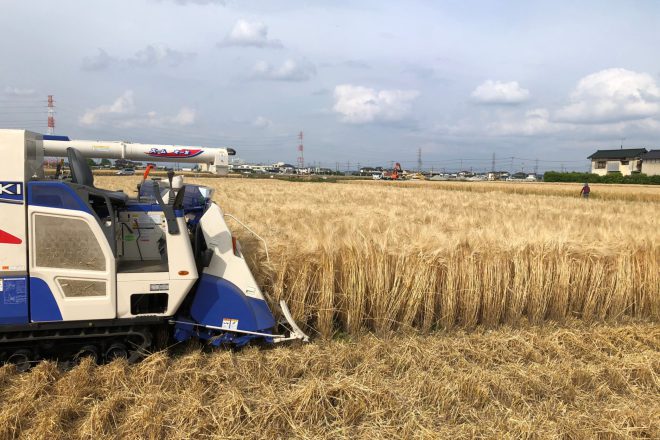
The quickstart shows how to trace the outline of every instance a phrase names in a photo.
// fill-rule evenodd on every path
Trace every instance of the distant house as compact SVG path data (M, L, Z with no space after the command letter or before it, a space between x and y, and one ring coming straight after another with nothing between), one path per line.
M651 150L642 156L642 167L641 169L642 173L649 175L660 175L660 150Z
M528 173L520 172L516 172L506 179L507 180L526 180L527 176L528 178Z
M592 161L591 172L595 174L602 175L615 172L619 172L623 175L629 175L634 172L642 172L642 166L641 157L648 151L644 148L636 148L632 149L598 150L587 158Z
M279 163L273 164L273 168L277 168L281 174L292 174L296 173L297 168L293 165L282 162L277 162Z
M506 171L492 171L487 174L487 179L490 180L506 180L510 175L510 173Z

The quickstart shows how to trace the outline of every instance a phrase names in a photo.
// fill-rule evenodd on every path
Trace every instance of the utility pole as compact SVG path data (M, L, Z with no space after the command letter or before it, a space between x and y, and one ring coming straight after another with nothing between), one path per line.
M495 171L495 168L496 156L495 152L493 152L492 157L491 166L491 170L494 174Z
M514 160L514 157L510 157L510 172L513 173L514 168L513 164Z
M421 148L422 147L418 148L417 160L418 170L417 170L420 174L422 170L422 152Z
M51 135L54 134L55 122L54 114L55 114L54 106L54 102L53 95L48 95L47 98L48 113L47 114L47 133Z
M304 167L304 154L303 135L303 131L300 131L299 136L298 134L299 144L297 150L298 148L299 155L297 160L299 169L305 168Z

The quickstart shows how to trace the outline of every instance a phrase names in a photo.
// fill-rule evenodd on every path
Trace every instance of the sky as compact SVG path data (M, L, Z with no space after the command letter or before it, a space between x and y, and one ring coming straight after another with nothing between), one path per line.
M54 95L56 108L56 133L76 138L235 148L239 157L250 162L270 163L280 161L296 163L299 131L303 131L305 163L341 169L401 163L406 168L416 168L420 151L423 169L490 171L494 155L497 168L514 171L587 169L586 157L598 149L625 147L660 148L660 1L389 1L119 0L109 1L57 0L0 0L0 127L46 131L46 95Z

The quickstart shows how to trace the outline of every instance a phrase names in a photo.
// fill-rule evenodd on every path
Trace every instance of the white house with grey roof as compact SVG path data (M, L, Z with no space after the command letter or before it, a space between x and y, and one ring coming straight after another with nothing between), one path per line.
M657 150L651 150L646 153L642 156L642 168L641 172L647 175L651 176L656 175L660 175L660 150L656 149Z
M645 148L622 149L604 150L598 150L587 158L592 161L591 172L600 176L615 172L619 172L623 175L629 175L634 172L642 172L642 156L648 152Z

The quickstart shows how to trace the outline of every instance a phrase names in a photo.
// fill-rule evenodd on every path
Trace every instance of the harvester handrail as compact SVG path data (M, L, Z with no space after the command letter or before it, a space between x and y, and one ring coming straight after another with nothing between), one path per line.
M270 261L267 243L265 239L264 239L252 229L237 218L231 214L225 213L224 216L232 219L242 226L246 229L256 237L263 243L265 251L267 261L270 263Z

